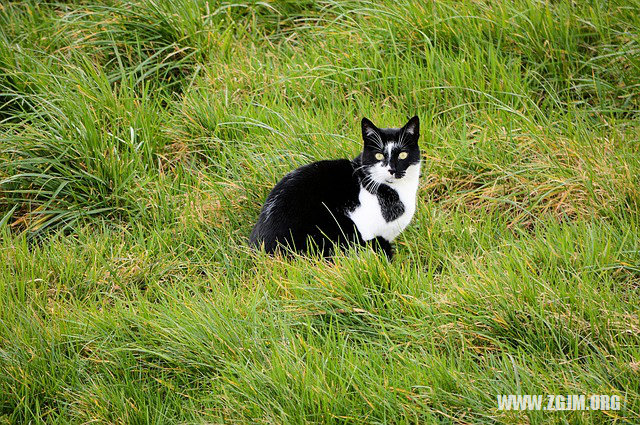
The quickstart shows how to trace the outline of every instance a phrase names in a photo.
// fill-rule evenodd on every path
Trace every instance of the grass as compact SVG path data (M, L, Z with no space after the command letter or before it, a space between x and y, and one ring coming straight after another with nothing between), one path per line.
M171 0L33 1L0 3L0 423L631 423L640 423L640 124L640 3L634 0L611 2L472 1L452 2L289 0L234 2ZM247 235L272 184L294 167L318 159L356 156L360 148L359 121L363 115L384 126L399 125L416 112L422 120L423 172L414 222L397 240L397 255L392 264L366 250L345 252L331 264L317 258L274 258L248 249ZM623 399L620 411L499 411L496 394L617 394Z

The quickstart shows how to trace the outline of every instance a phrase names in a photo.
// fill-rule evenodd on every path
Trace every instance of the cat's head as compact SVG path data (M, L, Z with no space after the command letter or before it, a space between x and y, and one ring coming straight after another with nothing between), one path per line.
M361 163L363 171L375 182L389 184L400 183L407 173L417 170L420 160L420 152L418 144L419 134L419 118L415 115L401 128L377 128L368 118L363 118L361 123L364 146L361 156Z

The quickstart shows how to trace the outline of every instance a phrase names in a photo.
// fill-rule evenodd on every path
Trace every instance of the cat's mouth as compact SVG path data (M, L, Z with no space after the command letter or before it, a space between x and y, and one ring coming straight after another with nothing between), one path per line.
M395 176L391 176L388 178L386 180L387 183L391 183L396 182L400 180L404 177L404 174L396 174Z

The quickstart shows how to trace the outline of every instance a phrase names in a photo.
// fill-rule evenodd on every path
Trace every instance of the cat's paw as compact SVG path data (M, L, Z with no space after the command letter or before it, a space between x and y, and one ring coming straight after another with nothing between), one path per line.
M375 250L379 252L382 251L386 256L389 261L391 261L393 257L393 247L390 242L382 237L377 237L372 240L372 244Z

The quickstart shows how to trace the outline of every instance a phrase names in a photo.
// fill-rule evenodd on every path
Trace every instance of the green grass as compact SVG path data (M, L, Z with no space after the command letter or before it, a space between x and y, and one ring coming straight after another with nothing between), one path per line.
M632 0L614 2L468 1L459 2L291 0L235 2L175 0L32 1L0 3L0 423L512 423L639 423L640 412L640 2ZM360 148L359 121L363 115L384 126L398 126L416 112L422 120L423 173L415 219L397 241L397 255L392 264L366 250L345 252L331 264L317 258L276 259L249 249L246 239L270 188L286 172L311 160L356 156ZM607 412L498 411L496 394L619 394L622 410Z

